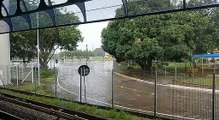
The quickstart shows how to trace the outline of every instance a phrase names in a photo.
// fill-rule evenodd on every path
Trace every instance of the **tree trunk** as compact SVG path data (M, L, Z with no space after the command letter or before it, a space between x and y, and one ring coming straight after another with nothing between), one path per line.
M152 60L148 60L146 65L146 69L147 68L151 70L152 64Z
M47 70L48 69L47 62L43 62L42 65L42 69L46 69Z
M45 59L41 60L40 61L41 69L43 69L47 70L48 68L47 64L48 64L47 60L43 60Z
M137 62L140 66L142 70L147 71L151 71L152 64L152 60L148 60L146 61L139 61Z

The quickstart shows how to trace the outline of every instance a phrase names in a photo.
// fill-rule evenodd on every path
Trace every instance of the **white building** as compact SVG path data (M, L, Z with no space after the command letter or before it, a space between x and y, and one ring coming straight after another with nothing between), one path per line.
M0 81L1 79L0 85L2 85L2 83L7 84L9 84L9 77L10 79L9 75L10 67L9 68L10 62L10 47L9 34L3 34L1 35L0 36ZM2 29L1 27L0 29Z
M9 84L11 83L10 74L10 66L9 68L10 62L10 41L9 34L0 34L0 86L4 85L3 84L7 85L5 84ZM0 24L1 28L0 26L0 31L8 31L9 28L3 27L1 26L5 26L6 23L5 23L1 21ZM8 5L6 1L5 4L6 2L5 6L6 4Z

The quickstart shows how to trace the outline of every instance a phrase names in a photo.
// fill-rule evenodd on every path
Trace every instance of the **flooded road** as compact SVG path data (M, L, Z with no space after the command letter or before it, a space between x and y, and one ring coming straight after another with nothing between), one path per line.
M153 114L156 105L157 110L158 114L168 116L171 118L171 114L174 117L179 116L183 119L200 119L211 120L212 116L212 90L210 89L199 88L182 86L175 85L174 83L168 84L160 84L158 79L157 92L157 101L155 101L155 88L153 80L150 82L137 79L124 75L115 72L112 74L113 65L113 61L92 61L87 63L91 70L90 74L86 77L85 82L83 85L83 101L81 101L86 103L104 106L112 106L112 81L113 79L114 93L114 103L115 107L123 107L128 109L132 109L150 114ZM58 80L59 84L58 91L59 97L79 101L80 95L80 89L78 69L80 65L85 64L84 62L68 62L66 63L61 63L59 66L59 73ZM219 91L216 91L216 99L215 103L216 113L216 120L219 120Z
M95 104L107 106L111 106L112 97L112 74L113 62L106 62L102 61L104 62L89 62L88 65L89 66L91 70L89 75L85 78L85 85L83 81L83 86L84 90L82 95L84 96L82 102L87 102L91 104ZM59 68L59 80L60 88L63 88L58 90L62 91L58 93L62 94L66 90L74 96L67 96L73 99L79 101L80 89L80 76L78 73L78 68L83 64L87 64L83 62L71 62L69 63L61 64ZM88 99L85 99L85 95L86 97Z

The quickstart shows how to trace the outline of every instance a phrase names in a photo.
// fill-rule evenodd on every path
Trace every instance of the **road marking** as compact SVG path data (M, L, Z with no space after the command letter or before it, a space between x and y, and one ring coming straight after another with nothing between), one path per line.
M146 94L150 94L150 95L152 94L144 91L143 91L131 88L120 85L115 85L118 86L122 89L126 89L132 91L141 93Z

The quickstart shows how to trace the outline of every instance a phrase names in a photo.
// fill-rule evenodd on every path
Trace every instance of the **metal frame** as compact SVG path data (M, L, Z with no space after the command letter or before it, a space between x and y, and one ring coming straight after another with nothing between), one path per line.
M55 8L63 7L75 4L75 5L82 4L83 4L88 1L91 1L89 0L69 0L65 3L60 4L56 5L52 5L51 2L52 4L51 0L47 0L49 1L49 5L46 5L45 1L44 0L40 0L40 3L37 9L28 11L26 8L24 9L27 11L23 12L21 9L20 4L23 4L24 6L25 8L25 3L24 0L17 0L17 9L14 15L9 15L8 13L8 15L4 17L2 14L2 10L0 8L0 19L10 18L14 17L21 16L28 14L30 14L43 11L51 10ZM0 4L3 5L4 5L3 2L5 0L0 0ZM84 6L82 5L83 6L79 5L81 6L79 8L83 10L84 9L86 8L81 8Z
M92 1L90 0L69 0L65 3L60 4L56 5L52 5L51 0L49 0L49 5L46 5L45 1L44 0L40 0L40 3L38 8L34 10L28 11L27 6L26 8L24 0L17 0L17 10L15 14L13 15L9 15L9 13L3 3L3 0L0 0L0 3L5 11L6 11L7 16L6 14L5 18L2 14L2 9L0 9L0 20L2 20L6 22L10 28L10 31L0 33L1 34L8 33L19 32L17 31L13 31L13 25L11 19L11 18L20 16L21 17L25 19L29 26L29 29L22 30L18 30L20 31L24 31L40 29L50 28L66 26L75 25L86 24L90 23L107 21L123 19L129 18L133 18L142 16L146 16L153 15L171 13L185 11L193 10L204 9L210 8L219 7L219 3L214 4L195 7L189 8L186 7L186 0L183 0L182 7L183 8L170 10L160 11L156 12L139 14L133 15L129 15L128 12L128 4L127 0L121 0L123 4L124 12L125 15L120 17L104 19L97 20L87 21L87 17L86 10L85 2ZM74 5L73 4L78 6L83 16L84 20L83 22L72 23L61 25L57 25L55 19L55 14L53 9L67 6L72 5ZM31 21L30 14L40 12L42 11L45 11L51 19L53 22L53 26L44 27L34 28L31 25ZM25 12L22 12L21 7L20 9L20 4L23 4L25 9Z
M10 29L10 31L5 33L7 33L12 32L14 27L13 26L11 18L16 17L22 17L26 21L29 26L29 29L27 30L32 30L33 28L31 24L31 19L30 14L39 12L43 11L46 12L51 19L54 27L57 26L56 23L55 18L55 14L53 9L56 8L62 7L74 4L77 5L83 15L85 23L87 21L85 3L86 2L90 0L69 0L65 3L56 5L52 5L52 4L51 0L48 0L48 4L47 6L44 0L40 0L40 3L37 9L29 11L26 5L24 0L17 0L17 5L16 7L17 9L14 15L10 15L8 10L7 9L7 8L3 3L4 0L0 0L0 4L5 11L6 12L6 16L3 16L2 13L2 9L0 9L0 20L1 20L5 21L8 25ZM24 11L21 10L20 4L22 4L24 7ZM1 32L0 34L2 34Z

